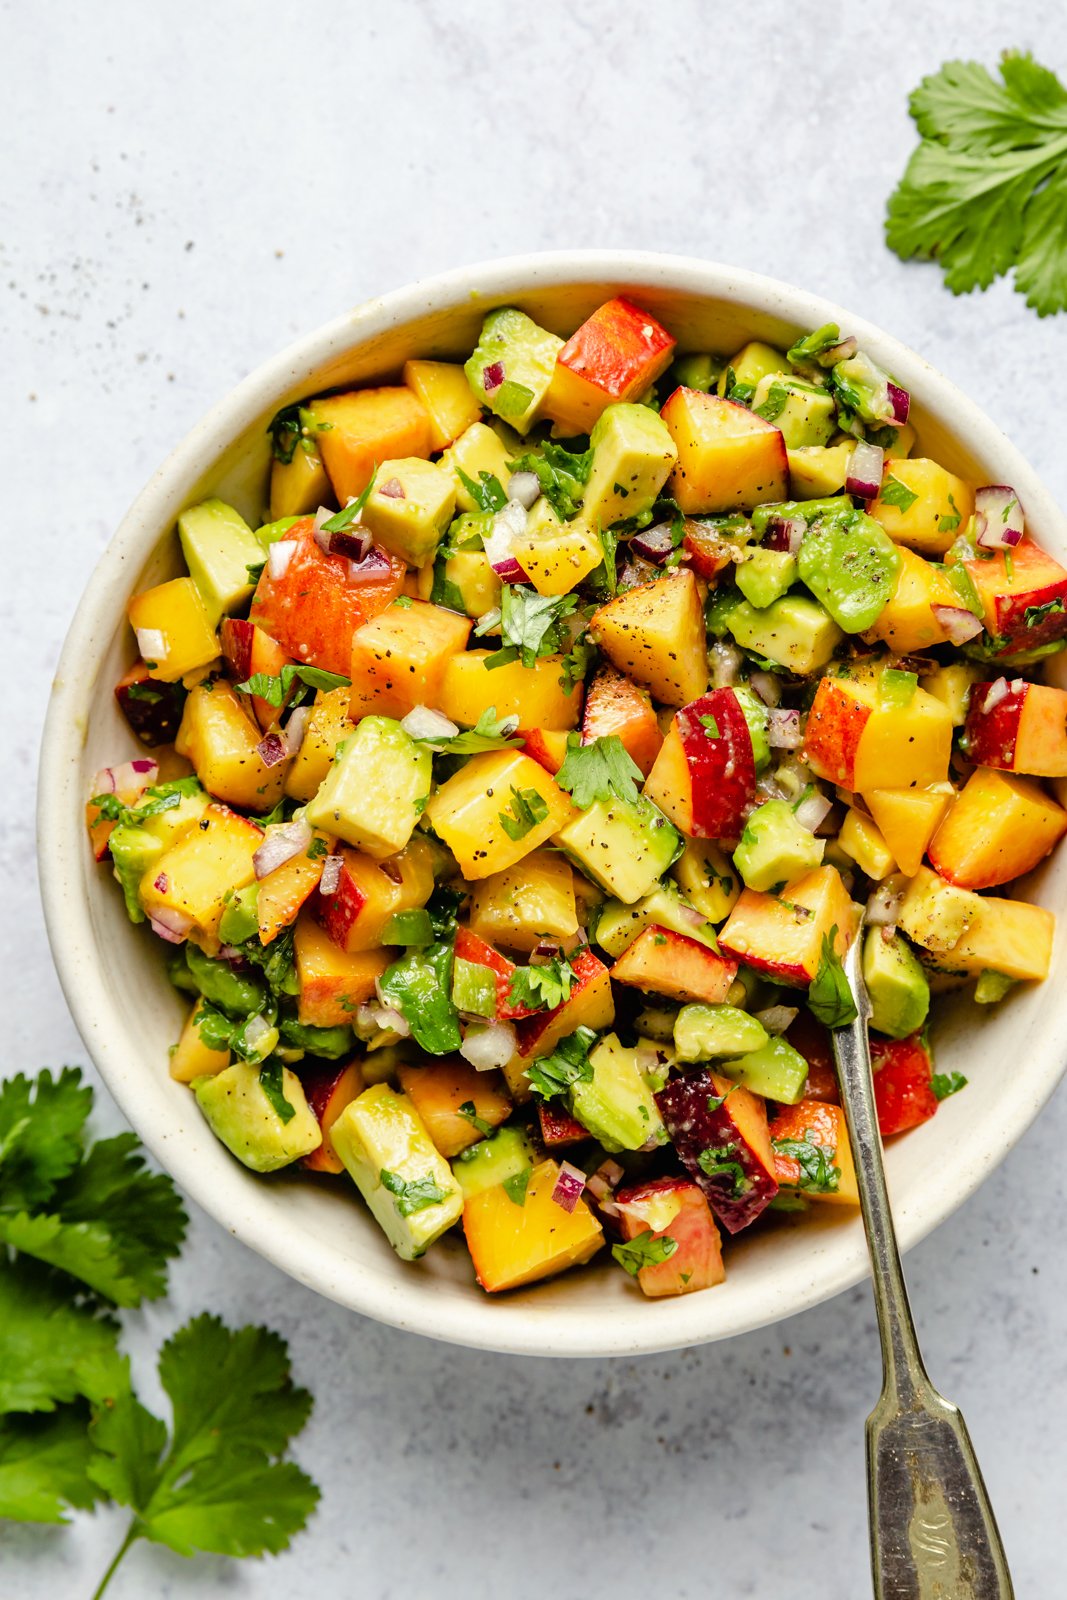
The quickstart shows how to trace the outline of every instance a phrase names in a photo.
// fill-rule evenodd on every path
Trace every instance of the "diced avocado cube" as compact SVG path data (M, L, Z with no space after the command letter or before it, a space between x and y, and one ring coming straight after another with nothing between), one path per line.
M899 924L903 931L913 942L934 953L950 952L982 911L983 901L976 893L949 883L926 869L922 869L910 880L899 911Z
M990 1004L999 1003L1015 985L1017 980L991 969L985 969L980 973L975 990L975 1001L980 1004Z
M800 500L805 501L832 495L844 489L848 478L851 459L856 441L849 439L835 444L824 446L805 446L787 450L791 492Z
M783 1104L795 1104L803 1098L808 1076L808 1061L782 1037L772 1037L764 1045L738 1058L723 1061L720 1071L754 1093Z
M483 324L478 344L464 367L471 388L477 400L522 434L526 433L537 419L555 371L557 355L565 341L540 327L525 314L513 308L504 308L490 313Z
M317 1149L323 1140L318 1120L308 1106L300 1079L286 1068L281 1069L282 1091L293 1112L285 1121L260 1083L260 1064L239 1060L216 1075L194 1079L193 1087L198 1103L214 1133L233 1155L254 1171L267 1172L286 1166Z
M650 892L672 863L680 849L682 839L674 827L652 803L642 796L636 803L599 801L566 824L553 839L581 871L619 900L631 904Z
M263 560L263 545L237 511L219 499L213 498L183 511L178 519L178 532L186 564L213 626L219 622L220 618L243 607L251 597L255 584L247 569L259 567Z
M330 1127L335 1150L397 1253L405 1260L416 1259L461 1217L464 1195L450 1168L433 1143L411 1100L380 1082L363 1091Z
M712 590L709 594L705 606L705 624L708 635L717 639L725 639L730 635L731 618L735 610L746 605L744 597L734 588L724 587Z
M658 926L698 941L717 951L718 947L713 927L671 885L658 885L654 890L632 905L617 899L607 900L600 908L595 927L595 942L612 957L619 957L640 933L650 926Z
M501 581L491 567L489 559L483 550L457 550L455 554L445 557L438 556L434 572L434 581L430 597L432 602L474 618L483 617L500 603ZM486 632L500 632L499 626Z
M373 488L363 509L362 523L381 546L413 567L421 568L432 562L437 547L454 514L456 503L455 477L448 467L415 457L384 461L379 465Z
M263 1009L267 1000L267 992L263 983L256 977L241 974L228 962L210 957L194 944L187 942L184 948L188 970L200 994L213 1005L234 1018L244 1018Z
M768 375L777 374L790 375L790 370L785 355L778 349L760 341L750 341L727 362L717 384L717 391L720 396L727 396L735 389L754 391L761 380Z
M463 480L464 477L477 486L482 484L482 473L488 473L505 491L510 474L509 453L495 431L485 423L477 422L466 429L441 456L440 465L448 467L455 479L456 501L460 510L475 516L481 514L482 509ZM472 525L465 536L476 531ZM459 538L453 537L453 544L461 542Z
M813 521L809 526L797 555L798 575L843 630L849 633L861 632L873 626L893 594L901 562L899 551L875 519L858 510Z
M747 887L763 893L787 885L820 865L826 845L799 822L790 805L784 800L771 800L756 808L747 819L741 840L734 853L733 859Z
M723 358L706 353L691 353L679 357L673 365L664 388L664 393L671 393L675 387L685 387L700 392L709 393L725 369Z
M135 924L146 920L139 894L139 885L149 868L163 852L165 847L162 841L153 835L143 826L130 823L121 823L112 830L108 842L115 877L122 888L128 915Z
M754 531L761 538L765 535L771 523L799 516L809 523L818 517L846 515L852 511L852 502L848 497L837 496L828 498L765 503L752 509L751 519Z
M759 547L752 550L748 560L739 564L736 571L737 587L748 601L758 609L764 609L787 592L798 576L796 557L788 552Z
M903 1038L922 1027L927 1017L930 1001L929 983L917 957L900 935L885 928L871 926L866 935L863 953L862 970L872 1009L870 1024L875 1030L894 1038Z
M507 1184L533 1169L532 1149L524 1129L511 1125L500 1128L491 1136L467 1148L452 1161L452 1171L466 1202L475 1195L500 1184ZM522 1185L515 1185L515 1193L519 1194Z
M457 1010L466 1015L495 1019L497 1015L498 990L496 974L488 967L456 956L453 961L451 999Z
M728 628L738 644L802 676L818 671L829 662L843 635L841 630L821 605L805 596L790 592L761 611L744 600L729 611Z
M305 810L310 825L336 835L379 860L405 848L425 807L432 781L432 756L428 748L415 743L396 720L379 716L366 716L339 746L327 776Z
M747 1012L727 1004L692 1003L683 1006L675 1018L673 1038L679 1059L685 1062L698 1062L716 1058L740 1056L762 1048L768 1041L769 1035L761 1023Z
M589 438L594 455L578 521L594 532L650 510L677 460L677 451L669 431L658 413L643 405L619 402L607 406L596 422Z
M219 923L218 934L221 943L233 946L240 945L259 932L258 907L259 883L255 882L235 891L226 905Z
M836 429L836 413L833 395L827 388L800 378L769 374L759 380L751 404L753 411L779 428L788 449L825 445Z
M623 1046L615 1034L607 1034L595 1047L588 1058L594 1074L591 1080L577 1082L571 1087L570 1098L572 1113L609 1152L639 1149L651 1140L661 1144L666 1142L666 1132L654 1099L638 1067L637 1049Z
M771 753L768 734L769 728L769 717L768 708L750 688L742 684L736 684L733 690L735 698L746 720L752 745L755 769L758 774L764 771L770 762Z

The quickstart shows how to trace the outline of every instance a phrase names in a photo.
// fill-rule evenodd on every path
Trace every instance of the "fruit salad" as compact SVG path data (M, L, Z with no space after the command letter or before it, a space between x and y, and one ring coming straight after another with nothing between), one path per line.
M1011 486L968 482L921 451L905 391L836 325L814 330L785 350L754 340L729 353L684 349L643 306L615 297L564 338L512 306L491 311L466 362L410 359L394 382L306 397L272 419L260 506L203 500L177 519L185 574L134 595L128 609L139 656L114 691L141 753L97 775L86 810L91 846L117 879L130 917L156 934L189 1013L168 1065L232 1156L260 1174L291 1166L360 1196L398 1256L410 1261L455 1229L486 1292L524 1286L603 1256L628 1292L672 1297L721 1284L733 1236L789 1214L858 1204L829 1034L855 1016L841 957L861 937L881 1133L894 1137L930 1119L966 1079L934 1068L931 998L964 987L981 1007L1048 975L1054 916L1008 887L1047 857L1067 827L1067 693L1041 680L1044 663L1067 643L1067 570L1028 535L1024 509Z

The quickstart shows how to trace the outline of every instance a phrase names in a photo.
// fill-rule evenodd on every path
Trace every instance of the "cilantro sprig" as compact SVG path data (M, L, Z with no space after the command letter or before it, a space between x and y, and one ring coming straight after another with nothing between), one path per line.
M576 595L544 596L525 586L506 584L502 588L500 625L503 647L486 658L485 666L492 670L519 660L528 668L535 667L538 658L559 653L564 645L562 622L576 610L578 602Z
M575 1032L561 1040L554 1051L536 1059L524 1072L534 1094L546 1100L561 1097L575 1082L592 1082L593 1068L588 1056L598 1037L594 1030L581 1025Z
M279 708L288 701L294 684L298 682L304 686L293 699L294 705L307 698L306 690L330 690L351 685L346 676L315 667L295 664L286 664L278 675L258 673L235 685L238 691L264 699L270 705Z
M948 288L956 294L987 287L998 277L1014 268L1014 285L1040 317L1067 309L1067 235L1062 222L1067 196L1067 89L1055 74L1024 53L1010 51L1001 56L999 81L982 63L952 60L922 82L910 98L910 111L922 138L888 204L886 235L888 246L902 258L937 259Z
M956 1071L946 1074L935 1073L931 1075L931 1089L939 1102L959 1092L966 1087L969 1081L966 1076Z
M538 790L531 788L517 789L513 784L510 789L510 804L507 810L498 813L498 820L509 838L515 841L522 839L535 827L545 820L549 813L548 804Z
M526 471L533 472L537 477L542 493L561 519L568 520L574 516L580 507L584 491L592 467L593 453L592 448L582 453L573 453L550 440L545 440L538 450L525 453L508 464L513 472Z
M495 706L491 706L480 715L474 727L449 737L429 736L416 737L415 743L430 746L435 753L464 756L507 748L519 748L524 746L525 740L515 735L519 720L516 714L497 719Z
M837 1149L819 1144L814 1130L808 1127L802 1139L783 1138L772 1141L775 1151L795 1161L800 1169L797 1187L802 1193L822 1195L837 1192L842 1170L833 1164Z
M571 733L568 737L565 759L556 777L557 785L570 793L575 804L584 811L598 801L610 803L615 800L634 805L639 799L637 785L643 775L626 750L620 737L615 734L601 736L586 744L582 743L579 734Z
M514 1008L525 1007L532 1010L555 1008L568 1000L578 977L569 961L562 957L555 957L545 963L516 968L511 977L509 992L509 1005Z
M817 1020L830 1029L842 1028L854 1021L858 1013L841 961L836 952L835 941L838 929L836 925L823 938L819 965L816 976L809 989L808 1007Z
M663 1263L674 1255L679 1247L677 1241L667 1233L656 1237L650 1229L646 1229L627 1242L612 1245L612 1257L630 1276L636 1276L642 1268Z

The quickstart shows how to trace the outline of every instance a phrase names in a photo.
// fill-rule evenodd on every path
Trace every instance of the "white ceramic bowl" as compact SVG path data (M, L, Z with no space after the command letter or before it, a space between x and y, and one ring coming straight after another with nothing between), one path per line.
M514 258L461 269L370 301L296 343L251 374L200 422L155 473L126 516L87 587L62 652L44 735L38 815L41 880L49 935L64 990L88 1050L129 1121L182 1188L229 1231L295 1278L340 1303L398 1327L470 1346L541 1355L636 1354L720 1339L789 1316L858 1282L868 1270L859 1217L826 1208L728 1243L728 1281L714 1291L649 1303L610 1261L495 1300L478 1289L462 1241L446 1240L415 1265L400 1263L348 1184L280 1174L268 1179L249 1173L214 1139L188 1090L168 1078L167 1049L178 1033L183 1005L165 978L159 945L127 920L116 884L91 858L83 830L83 806L95 770L134 754L135 743L115 707L111 688L135 653L124 613L129 594L178 570L175 516L189 503L215 492L252 517L263 512L268 462L267 422L280 405L335 385L388 379L408 356L464 357L488 309L515 303L557 333L568 334L599 302L622 290L663 320L684 348L730 352L752 336L786 344L800 331L836 320L910 391L921 450L973 482L1013 483L1022 498L1030 531L1061 560L1067 561L1067 528L1054 503L1018 452L973 403L915 354L883 332L815 296L739 269L653 253L578 252ZM1026 1130L1061 1077L1065 945L1058 938L1052 974L1044 987L1027 987L980 1016L971 1005L943 1010L936 1037L940 1070L964 1069L971 1082L932 1122L893 1144L886 1161L902 1246L915 1244L966 1199ZM1032 880L1031 893L1050 906L1065 903L1066 851Z

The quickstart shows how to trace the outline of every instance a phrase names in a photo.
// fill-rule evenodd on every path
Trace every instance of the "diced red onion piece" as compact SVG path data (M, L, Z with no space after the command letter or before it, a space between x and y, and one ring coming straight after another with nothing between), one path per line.
M154 881L153 886L156 891L162 894L166 894L169 889L169 876L164 872L160 872Z
M302 851L306 851L312 839L312 829L304 816L283 825L272 825L267 828L264 840L253 855L252 862L256 879L260 880Z
M407 1037L410 1032L410 1026L406 1018L398 1011L390 1006L361 1003L356 1012L356 1024L365 1028L372 1026L384 1031L390 1031L401 1037Z
M883 927L890 927L896 924L903 901L904 893L903 889L896 888L888 881L877 886L868 899L865 918L868 925Z
M1025 527L1023 508L1013 487L1006 485L988 485L975 490L975 522L977 543L986 549L1013 548L1023 539Z
M148 920L153 932L166 942L177 945L185 941L188 929L181 933L171 926L162 918L161 909L148 914Z
M312 708L308 704L298 707L292 711L285 725L284 737L289 756L294 756L299 752L304 740Z
M334 513L327 508L320 506L316 512L313 525L313 535L321 551L325 554L330 554L331 535L324 531L324 524L331 519Z
M344 862L344 858L340 855L331 854L324 857L322 873L318 885L320 893L324 895L331 895L337 890Z
M775 674L764 670L758 670L751 673L749 681L751 687L766 706L774 707L778 706L781 696L781 685Z
M541 939L530 954L530 965L545 965L550 963L558 957L560 948L557 942Z
M376 547L372 546L361 560L349 560L347 576L348 581L356 585L372 582L378 582L392 571L388 557Z
M517 500L528 511L540 496L541 492L540 482L535 472L522 470L514 473L509 477L506 487L506 492L509 499Z
M248 1047L254 1051L272 1030L272 1026L264 1015L258 1014L249 1018L244 1027L244 1040Z
M193 925L193 919L185 913L175 907L155 906L150 914L150 919L156 931L164 928L167 933L160 933L161 938L170 936L170 942L177 942L186 937Z
M143 660L155 660L166 653L166 639L162 630L151 628L140 628L135 630L138 647Z
M232 964L244 964L245 958L242 952L238 947L230 945L221 945L217 956L222 960Z
M516 1029L511 1023L497 1022L481 1026L469 1026L458 1053L478 1071L488 1071L502 1068L514 1055L517 1045Z
M713 688L727 688L735 686L739 680L742 657L741 651L735 645L722 641L717 641L708 652Z
M142 779L146 786L155 782L159 773L158 763L151 758L136 758L126 765Z
M635 554L655 565L661 565L670 557L674 550L672 530L668 523L660 523L649 527L634 535L630 542L631 551Z
M372 536L368 530L353 526L349 528L333 532L329 537L328 554L345 557L354 562L361 563L367 558L372 549Z
M999 677L987 690L982 710L987 714L993 711L1003 700L1007 698L1011 690L1008 680L1004 677Z
M281 732L272 732L265 735L256 747L257 753L264 766L269 768L277 765L288 757L290 752L285 735Z
M281 540L273 543L268 549L267 563L269 574L272 580L279 581L284 577L293 556L298 546L298 542L294 540Z
M117 793L117 786L115 776L116 768L104 768L97 772L93 780L92 789L93 794Z
M769 521L761 542L764 548L796 554L803 540L807 527L805 517L798 515L788 517L773 517Z
M775 1036L784 1034L796 1018L798 1014L798 1008L784 1005L776 1005L767 1008L755 1014L755 1019L760 1022L768 1033Z
M944 628L952 644L961 645L983 631L983 623L968 608L945 605L933 605L931 609L940 626Z
M377 492L383 497L393 499L406 499L406 494L403 485L399 479L394 476L381 485Z
M768 710L768 743L771 748L792 750L798 748L802 741L799 710L775 707Z
M505 380L505 369L503 363L498 361L489 364L483 369L482 378L484 391L490 396L501 387Z
M424 705L418 705L402 719L400 725L411 738L419 740L425 739L441 742L456 736L459 731L458 726L442 714Z
M859 440L850 456L845 488L847 493L868 500L877 497L880 491L884 465L884 448Z
M584 1190L586 1182L586 1174L565 1160L561 1165L552 1196L553 1201L568 1213L573 1213Z
M910 396L908 392L896 384L891 380L887 380L887 387L888 397L893 409L892 425L902 426L907 422L910 411Z
M516 583L524 581L527 575L513 552L514 541L525 533L527 522L527 509L518 499L509 501L494 517L491 532L484 542L485 552L493 569L505 582Z
M798 822L810 832L815 833L832 808L832 802L819 790L800 801L795 813Z

